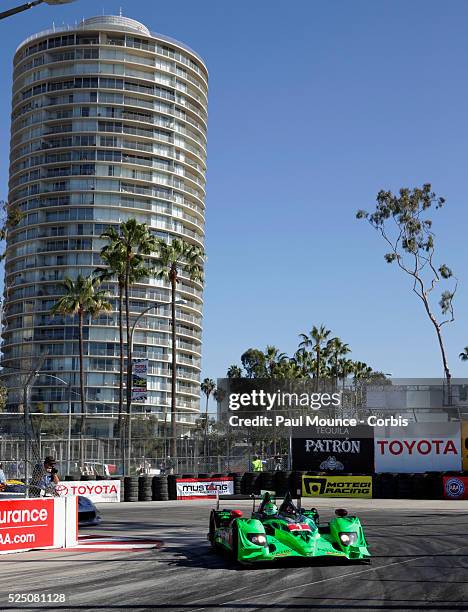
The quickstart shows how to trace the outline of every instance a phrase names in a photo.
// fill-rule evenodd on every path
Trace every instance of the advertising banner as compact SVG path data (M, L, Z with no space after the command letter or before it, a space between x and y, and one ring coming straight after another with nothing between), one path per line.
M144 359L133 359L132 378L132 401L134 402L145 403L147 399L147 390L148 368L148 360Z
M349 432L351 433L347 436L332 434L320 433L317 428L313 428L307 437L293 437L291 442L293 470L322 471L337 475L341 472L372 473L374 469L374 445L372 428L368 428L367 432L356 432L357 437L351 428Z
M50 547L54 545L54 499L40 499L25 499L7 500L0 502L0 552L4 552L43 547Z
M444 498L449 499L468 499L468 477L448 476L444 476L443 480Z
M461 471L462 459L460 423L450 422L441 422L439 423L413 423L405 427L375 427L375 464L376 472L415 473L421 473L429 471Z
M188 478L176 479L177 499L183 499L187 500L194 499L215 499L217 494L230 495L234 494L234 483L232 477L220 477L218 478Z
M304 475L302 478L302 496L307 497L341 497L364 498L372 498L372 476L308 476Z
M78 495L89 498L93 502L120 502L120 486L121 484L119 480L100 480L98 481L64 481L59 483L56 487L56 492L62 497Z
M464 421L461 425L462 449L462 468L464 471L468 471L468 422Z

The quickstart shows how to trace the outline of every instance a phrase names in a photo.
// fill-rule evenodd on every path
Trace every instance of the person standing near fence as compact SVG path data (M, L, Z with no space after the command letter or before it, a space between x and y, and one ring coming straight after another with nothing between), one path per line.
M55 487L59 482L58 470L56 468L56 460L51 456L46 456L43 463L36 464L33 471L30 490L31 496L37 497L41 496L41 493L55 495Z
M0 463L0 485L6 484L6 478L4 470L4 466L3 463Z
M252 468L254 472L262 472L263 470L263 462L259 457L255 456L254 456L252 460Z

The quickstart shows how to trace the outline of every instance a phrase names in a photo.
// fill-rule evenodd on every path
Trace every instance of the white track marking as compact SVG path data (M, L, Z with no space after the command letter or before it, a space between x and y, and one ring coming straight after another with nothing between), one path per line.
M244 598L221 602L216 603L217 606L224 606L262 597L266 597L291 590L292 589L299 589L335 580L339 580L348 577L353 577L361 574L378 571L393 566L406 564L416 560L421 560L420 556L401 561L395 562L383 565L377 567L367 568L363 570L350 572L311 582L291 586L276 590L249 596ZM451 553L467 547L467 545L444 551L444 553ZM189 612L201 612L202 610L206 610L206 606L202 608L195 608L188 611Z

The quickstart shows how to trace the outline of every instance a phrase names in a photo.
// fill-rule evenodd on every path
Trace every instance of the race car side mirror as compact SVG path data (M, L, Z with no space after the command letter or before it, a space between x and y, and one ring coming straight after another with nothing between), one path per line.
M243 512L240 510L232 510L230 513L230 515L231 519L238 518L239 518L243 516Z
M343 517L348 515L348 511L345 509L336 509L335 511L335 515L338 517Z

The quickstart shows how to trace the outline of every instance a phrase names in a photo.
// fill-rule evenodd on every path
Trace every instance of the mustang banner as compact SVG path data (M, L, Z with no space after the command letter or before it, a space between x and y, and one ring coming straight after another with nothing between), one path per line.
M221 477L217 478L177 478L176 483L177 499L183 499L187 500L194 499L210 499L215 498L217 494L230 495L234 494L234 483L232 477Z
M372 497L372 476L308 476L304 475L302 478L302 496L307 497L341 497L368 498Z
M355 428L303 428L297 437L293 437L291 442L293 470L319 471L338 475L343 472L350 472L371 474L374 470L374 451L373 428L360 426Z

